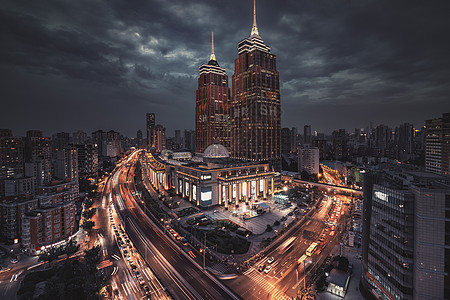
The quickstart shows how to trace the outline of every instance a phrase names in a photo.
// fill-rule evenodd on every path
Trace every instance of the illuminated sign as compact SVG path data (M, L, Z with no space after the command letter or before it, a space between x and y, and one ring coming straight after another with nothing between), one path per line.
M193 200L197 200L197 186L195 185L193 185L192 190L192 196Z
M201 175L200 179L203 180L210 180L212 178L211 174L207 174L205 175Z
M380 200L388 202L388 195L382 192L376 191L374 193L376 198L380 199Z
M246 181L243 185L242 183L242 196L245 197L246 197L247 191L247 185Z
M201 190L201 200L200 198L201 205L211 205L212 203L212 187L202 187Z

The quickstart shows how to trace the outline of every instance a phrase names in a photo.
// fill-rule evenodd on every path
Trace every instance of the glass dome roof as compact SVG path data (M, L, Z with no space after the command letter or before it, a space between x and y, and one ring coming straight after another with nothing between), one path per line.
M223 145L219 144L212 144L205 149L203 157L208 158L227 158L229 157L229 153L228 151Z

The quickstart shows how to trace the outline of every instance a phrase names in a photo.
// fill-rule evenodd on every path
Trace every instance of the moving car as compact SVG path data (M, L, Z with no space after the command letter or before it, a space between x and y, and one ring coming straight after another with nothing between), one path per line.
M265 269L264 271L267 275L269 273L272 268L271 264L270 266L269 264Z
M275 257L270 257L267 261L269 264L273 263L275 259L273 258Z

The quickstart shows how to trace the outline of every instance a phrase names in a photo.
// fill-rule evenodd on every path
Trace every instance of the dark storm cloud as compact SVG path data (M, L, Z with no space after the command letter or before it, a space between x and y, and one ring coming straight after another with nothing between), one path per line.
M5 109L0 112L0 127L11 128L19 133L29 128L41 128L50 133L63 130L114 128L130 136L145 125L145 112L157 112L157 122L169 128L169 136L175 129L193 128L195 94L199 66L208 60L210 48L210 32L215 31L216 58L231 78L237 53L237 43L250 34L252 1L187 0L95 1L3 1L0 7L0 67L2 96ZM258 0L257 4L258 26L263 39L277 56L277 67L280 72L283 126L300 126L310 123L315 130L328 132L335 128L365 127L369 121L391 125L409 121L420 127L425 119L436 117L449 109L450 47L450 23L448 17L450 6L447 1L418 2L414 1L286 1Z

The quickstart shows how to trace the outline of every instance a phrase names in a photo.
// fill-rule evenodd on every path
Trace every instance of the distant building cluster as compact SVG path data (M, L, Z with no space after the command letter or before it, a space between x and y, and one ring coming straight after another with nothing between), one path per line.
M380 125L373 127L371 123L368 128L356 129L350 133L343 129L333 131L331 135L311 131L311 125L304 125L303 134L299 134L296 128L281 128L281 146L282 168L285 170L301 172L305 170L300 164L301 158L299 154L305 149L318 149L318 161L332 161L332 160L353 162L359 164L369 163L370 164L377 163L387 159L419 165L424 165L424 158L425 146L433 144L440 149L441 145L438 141L438 137L446 136L442 132L429 137L430 142L425 141L426 132L430 126L415 128L411 123L404 123L395 128L390 128L384 125ZM435 169L439 168L436 163L429 161L427 170ZM432 150L434 155L440 155L436 150ZM439 120L430 120L430 122L439 122ZM437 142L430 141L432 138Z
M76 203L79 199L79 185L90 180L95 180L102 168L111 166L121 155L124 147L129 147L127 140L120 136L119 132L111 131L105 132L100 130L92 133L89 137L85 132L79 131L70 134L63 131L46 138L40 130L28 130L25 137L13 136L10 129L0 129L0 241L7 243L19 243L31 253L35 254L43 249L68 238L77 232L81 205Z

